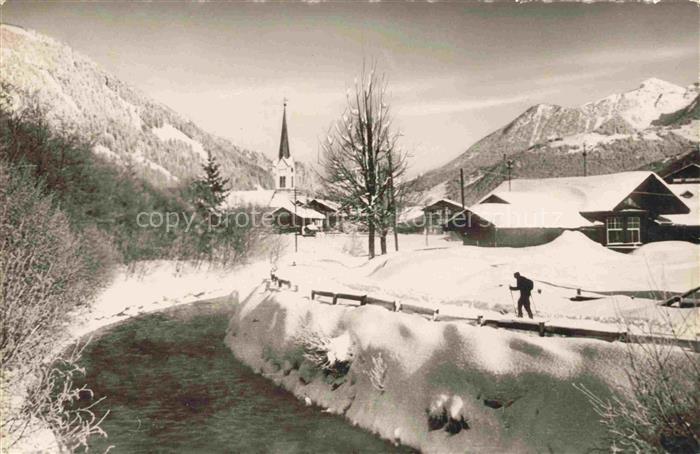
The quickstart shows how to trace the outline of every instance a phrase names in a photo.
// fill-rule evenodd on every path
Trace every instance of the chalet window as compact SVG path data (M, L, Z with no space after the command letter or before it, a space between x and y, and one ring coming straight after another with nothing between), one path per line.
M629 243L641 243L641 235L640 237L641 230L640 217L636 216L632 216L627 218L627 238Z
M608 217L606 221L607 227L607 244L624 243L624 236L623 221L622 217L616 216Z
M280 176L280 180L279 178L280 183L279 184L280 188L285 188L286 181L286 177L284 176Z

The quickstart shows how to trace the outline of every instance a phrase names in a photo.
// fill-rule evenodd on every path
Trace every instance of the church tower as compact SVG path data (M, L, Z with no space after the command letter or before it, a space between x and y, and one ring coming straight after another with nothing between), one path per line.
M281 136L279 148L278 159L274 169L275 185L275 190L293 190L295 187L295 168L294 161L290 153L286 117L286 108L287 102L285 98L284 103Z

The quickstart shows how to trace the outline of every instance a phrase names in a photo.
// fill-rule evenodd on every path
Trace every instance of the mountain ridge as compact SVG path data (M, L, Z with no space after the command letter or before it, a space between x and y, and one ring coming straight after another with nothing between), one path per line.
M3 70L0 80L13 98L13 107L17 113L35 104L42 109L51 125L57 130L76 133L87 142L93 143L93 151L120 166L135 168L139 176L159 186L172 186L182 184L198 176L207 153L211 152L221 165L222 170L234 189L252 189L272 186L271 161L262 154L239 147L228 140L209 133L169 107L150 98L139 90L113 76L87 57L51 37L14 25L0 24L1 51Z
M662 116L682 111L696 100L700 91L697 83L684 88L657 78L645 79L636 89L612 95L574 107L568 107L551 104L535 104L506 124L476 142L460 155L442 166L425 173L414 180L417 188L425 194L424 203L440 195L439 185L444 185L442 196L459 198L458 171L462 168L473 186L466 192L471 202L492 188L496 181L500 182L505 174L504 156L515 161L513 176L532 177L571 176L582 173L581 152L586 148L591 163L599 162L599 168L588 166L591 173L606 173L633 169L644 163L678 155L698 141L697 129L687 124L682 128L677 125L664 126L653 123ZM501 179L486 177L490 171L499 173ZM625 159L638 161L627 164ZM491 184L484 183L493 179Z

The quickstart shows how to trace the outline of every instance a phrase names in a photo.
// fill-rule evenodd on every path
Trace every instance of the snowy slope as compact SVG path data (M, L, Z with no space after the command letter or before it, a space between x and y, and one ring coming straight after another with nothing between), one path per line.
M234 188L245 189L271 186L270 163L263 155L243 149L224 139L211 135L167 107L152 100L105 71L91 60L52 38L19 27L2 24L0 28L2 70L0 80L13 100L13 108L18 112L30 106L38 106L52 126L58 130L75 132L88 142L95 142L94 151L119 165L133 164L133 168L143 177L156 184L171 185L190 179L201 172L201 164L210 150L221 164L225 176L229 178Z
M663 115L669 115L697 102L699 87L695 84L685 88L653 78L641 82L638 88L620 94L616 94L576 107L566 107L542 103L531 107L508 124L478 141L459 157L439 168L420 176L417 182L420 189L427 191L449 181L447 191L443 196L458 197L455 191L459 168L464 168L470 178L485 176L470 190L476 199L504 179L506 171L502 164L503 154L516 161L512 176L529 178L536 177L581 175L582 167L580 154L585 148L590 153L588 173L607 173L637 168L644 164L684 153L694 142L698 142L697 125L675 123L663 126L651 123ZM490 178L489 173L498 175Z
M636 89L620 94L614 94L600 100L585 104L581 106L582 110L595 117L594 129L598 127L617 114L638 130L644 129L663 114L667 114L683 108L693 101L698 94L698 88L695 84L686 88L655 78L651 78L646 80Z

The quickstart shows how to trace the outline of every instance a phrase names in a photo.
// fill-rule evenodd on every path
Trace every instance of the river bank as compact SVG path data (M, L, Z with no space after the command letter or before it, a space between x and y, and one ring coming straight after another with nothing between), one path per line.
M269 264L261 261L236 267L223 268L169 261L140 262L137 266L119 268L91 306L75 312L71 317L72 323L65 327L65 337L55 346L58 353L80 339L89 340L91 333L96 337L108 327L129 320L130 318L200 301L220 298L237 300L246 297L265 276L269 274ZM53 432L40 421L34 419L27 428L25 437L8 451L12 453L52 453L61 452Z
M610 397L612 387L620 384L624 374L619 359L626 348L621 344L579 339L543 338L461 323L433 322L419 316L390 312L375 306L355 307L314 302L296 292L267 290L262 286L238 306L229 326L226 343L238 359L302 399L307 399L384 438L428 452L584 452L604 445L605 431L588 400L573 384L582 385L604 398ZM331 350L349 340L333 353L350 359L344 374L330 373L314 366L306 357L299 340L314 331Z

